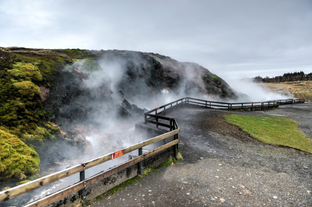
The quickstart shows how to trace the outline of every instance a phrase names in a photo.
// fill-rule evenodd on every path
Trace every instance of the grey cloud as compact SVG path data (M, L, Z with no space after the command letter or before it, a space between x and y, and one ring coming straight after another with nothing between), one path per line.
M224 74L237 70L247 76L257 71L261 75L267 75L269 70L283 73L282 69L310 72L308 68L312 65L309 55L312 51L312 11L312 2L308 0L296 1L287 0L265 1L231 1L227 0L215 1L185 1L144 1L140 0L128 1L85 1L81 0L75 1L70 0L64 1L58 0L54 1L4 1L0 3L1 46L19 46L49 48L119 49L153 52L164 54L180 61L196 62L216 73Z

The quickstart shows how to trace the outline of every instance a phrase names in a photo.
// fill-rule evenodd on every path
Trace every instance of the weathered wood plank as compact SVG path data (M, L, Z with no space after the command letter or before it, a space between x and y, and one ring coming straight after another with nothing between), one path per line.
M27 207L31 207L46 206L61 199L74 193L80 190L98 182L120 171L125 169L146 159L149 157L154 155L164 150L177 144L178 144L179 140L179 139L173 141L155 149L147 153L130 160L118 166L112 168L104 172L98 174L85 180L75 184L70 187L48 196L44 198L27 205L25 206Z
M52 174L35 180L13 188L0 192L0 202L2 202L11 199L20 195L31 191L46 185L64 178L70 175L72 175L84 170L84 168L82 165L78 165L71 168Z

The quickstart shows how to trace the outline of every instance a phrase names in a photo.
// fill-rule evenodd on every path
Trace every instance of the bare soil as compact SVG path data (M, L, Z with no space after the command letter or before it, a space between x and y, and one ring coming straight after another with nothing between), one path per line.
M110 197L106 197L102 199L95 199L91 200L91 206L185 206L312 206L312 155L295 149L269 145L256 140L237 127L226 122L223 116L232 113L255 114L263 114L288 117L297 121L301 130L311 137L312 129L310 118L312 114L312 103L301 104L286 106L263 112L232 112L199 108L182 107L171 112L168 116L176 118L179 124L181 131L179 135L181 140L179 146L183 156L183 161L161 169L144 177L138 182L129 186Z

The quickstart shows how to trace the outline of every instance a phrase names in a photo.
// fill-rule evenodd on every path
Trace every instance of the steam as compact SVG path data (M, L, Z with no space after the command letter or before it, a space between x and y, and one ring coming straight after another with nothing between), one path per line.
M134 123L138 122L143 120L143 109L149 110L187 96L209 100L219 100L218 97L211 95L210 91L205 85L202 77L206 76L208 77L213 75L207 70L197 64L189 63L180 63L168 57L160 56L156 54L148 54L123 51L109 51L103 53L102 57L97 60L86 60L78 61L73 64L66 66L64 70L74 75L76 83L78 82L78 95L73 98L67 94L71 99L67 105L65 103L60 109L60 114L65 113L71 107L76 107L78 111L82 108L81 116L78 120L65 121L61 127L63 131L74 134L75 139L85 139L85 154L77 158L76 155L68 155L62 166L58 170L89 160L93 158L119 150L142 141L148 137L134 131ZM248 95L248 100L259 101L281 98L286 97L272 92L267 91L262 87L258 86L250 81L239 81L229 80L229 83L238 91ZM121 162L125 161L128 157L124 157L105 163L100 166L87 170L87 177L97 173ZM125 109L123 105L125 99L132 104L130 113L132 116L122 117ZM67 186L78 181L77 178L70 178L65 182ZM163 80L162 73L166 69L167 80ZM72 80L65 83L67 87L72 85L74 81ZM218 92L222 92L220 87L215 87ZM79 93L85 93L87 96ZM223 81L222 84L227 85ZM153 145L151 149L157 145ZM61 188L57 186L57 190Z
M246 95L239 98L237 101L250 101L257 102L264 101L281 99L292 98L292 94L288 93L287 94L283 93L279 93L271 91L270 89L263 84L259 84L255 83L250 79L228 79L227 81L231 86L231 87L237 91Z

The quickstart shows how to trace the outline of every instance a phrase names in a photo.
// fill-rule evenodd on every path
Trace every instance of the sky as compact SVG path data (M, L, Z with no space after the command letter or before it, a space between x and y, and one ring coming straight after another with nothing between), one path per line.
M0 0L0 47L16 46L34 48L75 48L101 50L116 49L158 53L183 62L196 62L225 79L250 78L258 75L271 77L290 72L301 72L312 73L312 0L178 0L160 0L156 1L136 0L127 1L113 0Z

